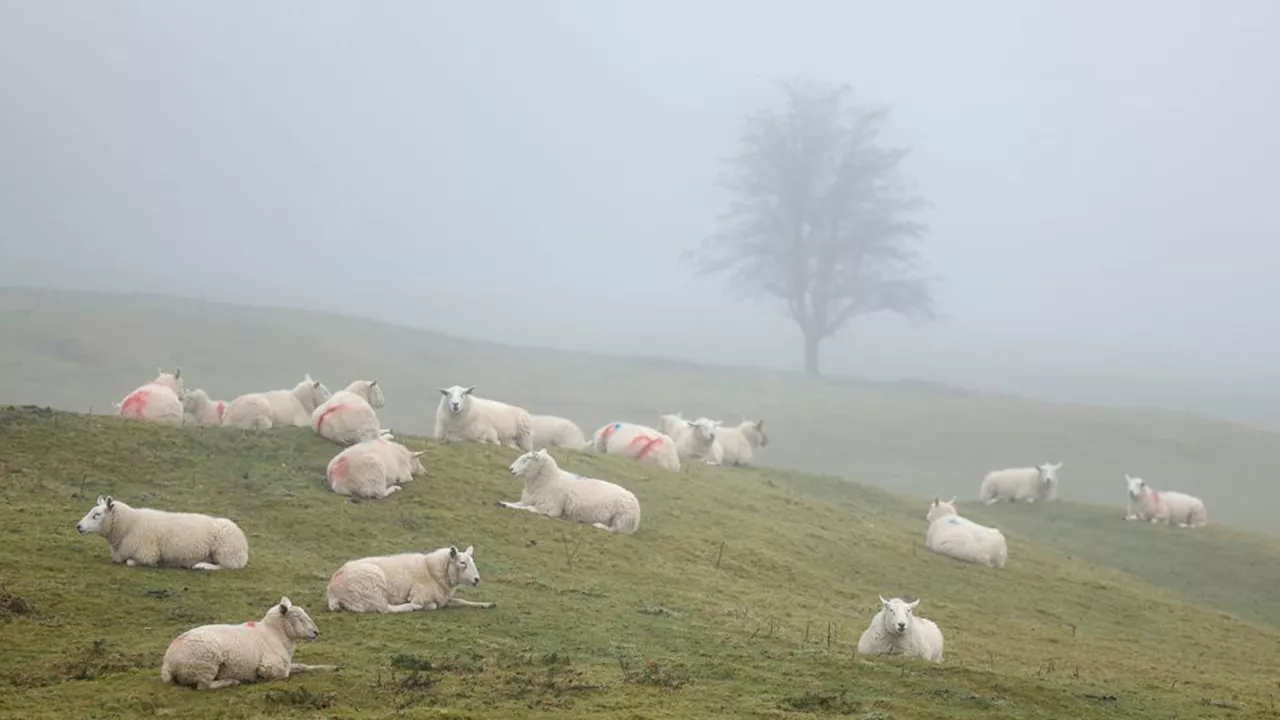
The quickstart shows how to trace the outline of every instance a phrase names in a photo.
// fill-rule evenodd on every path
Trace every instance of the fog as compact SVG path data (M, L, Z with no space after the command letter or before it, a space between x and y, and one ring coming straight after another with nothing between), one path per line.
M889 140L913 149L903 168L932 206L922 251L934 275L941 322L918 325L889 315L865 318L823 346L824 371L879 379L914 378L1070 401L1161 405L1280 425L1280 390L1271 370L1280 360L1270 287L1280 265L1280 217L1272 209L1280 160L1279 5L1273 2L980 3L760 2L336 2L206 3L6 1L0 13L0 284L172 293L235 302L335 310L502 342L796 369L801 366L801 333L771 305L730 301L720 279L697 277L679 258L713 229L727 199L715 182L722 159L734 150L744 114L782 102L779 80L849 83L860 100L890 106Z

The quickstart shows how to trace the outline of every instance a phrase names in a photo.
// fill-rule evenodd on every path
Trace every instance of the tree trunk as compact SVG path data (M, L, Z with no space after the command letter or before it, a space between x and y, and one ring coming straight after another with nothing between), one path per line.
M819 362L819 345L822 338L818 333L805 331L804 336L805 373L812 377L820 377Z

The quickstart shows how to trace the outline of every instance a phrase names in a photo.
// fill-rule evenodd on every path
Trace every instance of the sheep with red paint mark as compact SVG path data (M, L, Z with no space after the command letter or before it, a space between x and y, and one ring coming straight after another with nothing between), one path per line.
M1196 528L1206 526L1208 521L1206 506L1200 498L1184 493L1173 491L1159 491L1148 485L1141 477L1132 477L1126 473L1125 478L1128 489L1128 505L1125 520L1144 520L1153 523L1172 523L1184 528Z
M523 478L524 488L519 502L498 501L497 505L506 508L523 510L555 518L588 524L600 529L623 534L632 534L638 529L641 517L640 503L633 493L619 485L603 480L570 473L562 469L546 449L523 453L509 467L511 475Z
M333 492L343 495L372 499L382 499L402 489L402 484L426 473L420 459L426 450L413 452L403 445L384 437L351 445L331 459L326 470L326 483Z
M586 442L584 433L578 425L571 420L561 417L550 415L531 415L530 418L533 431L531 445L532 449L541 449L555 447L571 447L579 450Z
M109 496L99 496L96 503L75 527L81 535L93 533L102 535L109 545L111 561L132 566L171 567L201 570L242 569L248 564L249 548L246 535L236 523L229 519L196 513L166 511L148 508L134 508Z
M380 428L376 410L385 406L385 397L377 379L371 380L356 380L321 403L311 412L311 425L318 435L341 445L348 445L378 438L390 431Z
M222 426L226 411L227 403L221 400L213 401L204 389L184 390L180 393L185 414L191 417L194 424L198 426Z
M474 396L475 386L466 387L455 385L448 388L440 388L441 397L436 414L435 437L443 442L467 441L501 445L528 451L532 449L533 433L532 416L524 408L494 400Z
M328 388L308 374L293 388L246 394L235 398L227 408L224 418L224 425L244 429L267 429L279 427L308 427L311 423L311 414L315 408L330 398L331 394Z
M592 449L600 453L625 455L640 462L652 464L673 472L680 472L680 461L675 442L667 435L647 426L626 422L612 422L601 427L593 434Z
M182 391L181 369L176 367L172 374L157 367L157 378L137 388L124 397L122 401L114 404L120 417L131 419L177 425L182 425L184 420L183 403L179 396Z

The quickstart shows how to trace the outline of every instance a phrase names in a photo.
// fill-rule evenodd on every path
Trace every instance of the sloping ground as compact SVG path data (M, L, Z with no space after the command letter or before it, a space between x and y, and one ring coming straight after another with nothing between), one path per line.
M323 489L323 469L336 449L303 429L258 436L228 429L169 428L31 409L0 410L0 585L21 603L1 621L0 713L9 718L150 716L239 717L273 714L356 718L410 710L420 717L481 718L566 717L693 718L732 717L989 718L1274 717L1280 644L1276 631L1203 606L1125 573L1075 559L1011 530L1009 567L1002 572L960 564L922 551L924 505L856 484L762 469L734 471L695 466L675 475L624 460L571 451L555 453L573 471L616 479L639 495L645 511L640 533L627 537L493 506L496 500L518 498L521 487L506 470L516 451L488 446L404 442L426 448L430 475L384 501L353 503ZM323 635L297 649L297 662L342 664L344 671L206 693L164 686L158 679L159 662L170 639L194 625L255 619L283 594L312 611ZM251 537L249 568L216 573L132 568L109 563L105 540L77 535L73 526L102 492L136 504L234 517ZM463 597L497 601L498 608L370 616L328 613L323 590L331 572L352 557L434 547L475 544L483 581ZM937 621L946 633L946 663L854 657L853 648L880 595L922 596L920 613ZM1059 541L1152 552L1164 541L1156 528L1121 522L1111 512L1071 509L1090 523L1054 525ZM1216 580L1252 592L1255 566L1234 562L1234 535L1206 532L1195 539L1214 550ZM1275 618L1276 596L1251 598L1269 605L1258 616Z

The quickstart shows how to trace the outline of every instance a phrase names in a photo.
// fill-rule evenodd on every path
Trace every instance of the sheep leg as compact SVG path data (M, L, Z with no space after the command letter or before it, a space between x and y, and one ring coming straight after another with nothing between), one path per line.
M212 571L221 570L221 566L213 563L205 562L198 562L190 566L194 570Z
M539 512L535 506L527 505L520 502L514 502L498 501L497 506L513 509L524 510L535 513L535 514Z
M421 604L410 602L396 605L388 605L386 612L393 613L399 613L416 611L421 610L425 607Z
M319 671L339 671L338 665L312 665L296 663L290 663L289 670L290 675L301 673Z
M222 679L224 680L203 681L197 682L197 688L201 690L214 690L237 685L242 681L235 679Z
M475 602L455 597L451 597L446 603L445 607L456 608L475 608L488 609L496 606L496 603L490 602Z
M991 505L996 503L1000 501L1000 497L992 497L983 501L985 505Z
M600 522L596 522L592 523L593 527L594 527L611 532L615 530L610 526Z
M377 499L383 499L392 494L402 489L399 485L391 485L383 490L380 494L376 494L373 496Z

